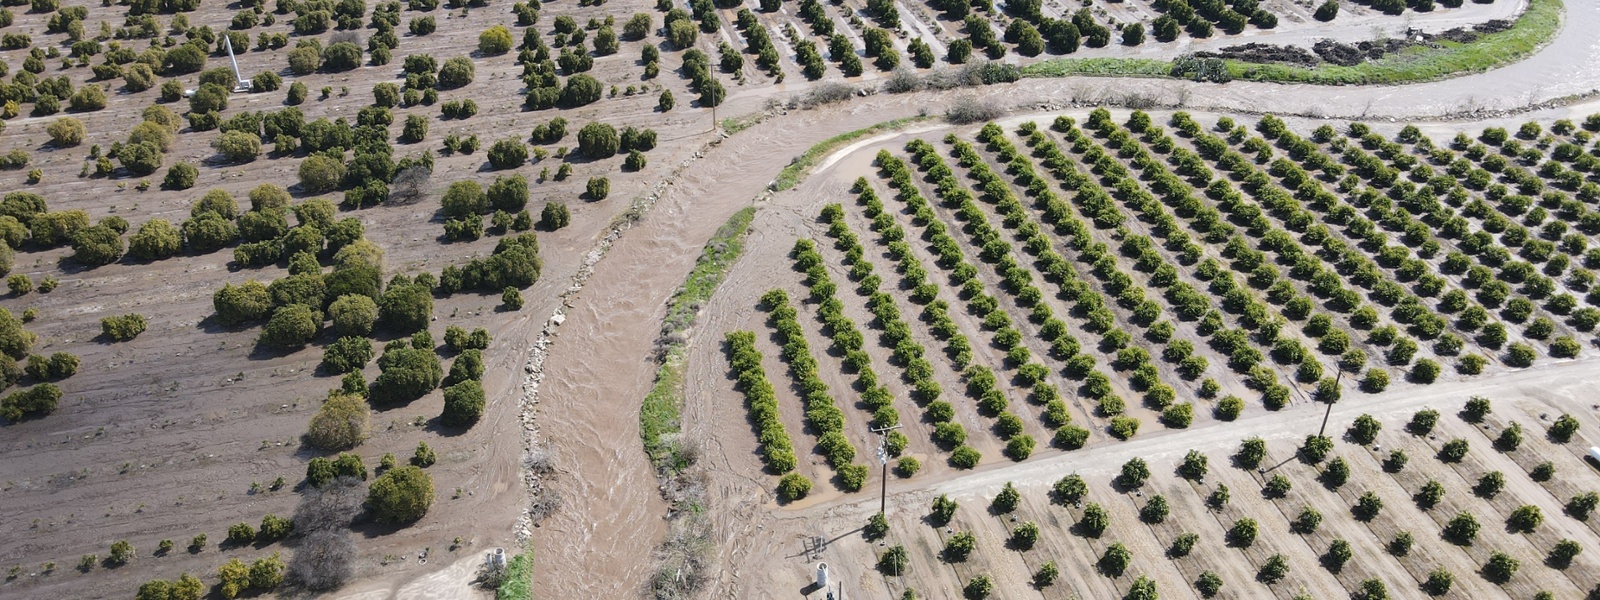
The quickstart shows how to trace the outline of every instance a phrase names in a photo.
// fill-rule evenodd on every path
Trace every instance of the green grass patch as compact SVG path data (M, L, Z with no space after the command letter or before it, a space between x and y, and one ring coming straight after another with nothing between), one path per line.
M642 403L640 417L642 442L653 463L660 469L677 470L685 466L675 436L680 430L680 414L682 405L683 371L686 347L680 337L693 324L699 309L712 295L733 263L742 255L745 235L757 209L752 206L740 210L730 217L707 243L686 280L669 301L667 314L662 326L663 338L669 340L654 386Z
M531 591L533 570L532 557L529 553L519 553L511 558L507 563L506 569L500 584L496 590L496 600L530 600L533 596Z
M740 132L764 121L766 117L765 113L759 112L741 116L726 118L721 121L722 128L727 135L732 135Z
M641 407L641 436L647 455L659 469L679 470L684 466L678 452L679 445L670 439L681 430L680 415L682 403L684 349L682 345L674 345L668 350L665 358L658 370L654 386L644 400Z
M841 147L858 139L880 133L899 129L911 124L931 120L935 117L929 116L919 116L898 119L876 124L869 127L841 134L818 143L799 156L781 171L775 182L775 190L784 191L797 185L824 156Z
M1103 76L1136 77L1170 77L1171 61L1148 59L1092 58L1057 58L1026 66L1022 69L1023 77Z
M1304 83L1320 85L1362 85L1411 83L1485 71L1521 60L1549 42L1559 29L1564 8L1563 0L1530 0L1529 7L1508 30L1485 35L1469 44L1438 40L1439 48L1413 47L1377 60L1349 67L1325 64L1312 68L1272 63L1257 63L1233 60L1226 62L1233 79L1285 83ZM1029 65L1022 70L1025 77L1105 76L1171 77L1171 61L1145 59L1090 58L1060 58Z

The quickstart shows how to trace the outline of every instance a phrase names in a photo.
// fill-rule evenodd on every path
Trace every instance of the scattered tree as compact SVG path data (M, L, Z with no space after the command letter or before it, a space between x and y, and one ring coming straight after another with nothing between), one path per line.
M307 435L307 440L312 446L326 450L347 450L357 446L366 439L371 427L370 417L371 412L364 397L358 395L332 392L312 418Z
M1564 443L1568 442L1578 430L1580 426L1579 421L1569 414L1562 414L1550 427L1547 433L1549 438L1553 441Z
M431 477L419 467L407 465L389 470L375 480L369 488L367 504L379 522L406 524L413 522L425 515L433 500L434 492Z
M616 154L620 146L620 140L615 129L610 125L598 122L594 122L584 126L578 133L578 151L586 157L597 159L610 158Z
M1356 444L1369 445L1375 442L1378 433L1382 428L1382 424L1371 415L1363 414L1356 419L1346 433L1347 438Z
M1519 561L1501 552L1496 551L1491 554L1489 561L1483 566L1482 571L1483 576L1490 581L1497 584L1502 584L1510 580L1521 566Z
M1448 594L1453 586L1454 576L1450 571L1442 567L1439 567L1432 571L1422 586L1423 590L1430 595L1435 596L1442 596Z
M52 143L60 147L73 147L82 143L86 135L86 129L82 122L72 117L61 117L53 121L46 129Z
M1463 546L1471 546L1480 528L1478 521L1472 514L1465 512L1459 512L1443 529L1443 537L1452 543Z
M1258 523L1253 519L1247 517L1238 519L1229 530L1227 534L1228 545L1243 548L1247 548L1253 545L1258 533Z
M1289 565L1285 556L1281 554L1275 554L1268 558L1268 559L1258 571L1257 576L1258 581L1271 585L1283 579L1289 573Z
M1540 509L1534 505L1522 505L1513 511L1506 521L1509 530L1526 533L1530 533L1544 522L1544 518Z
M1586 521L1596 508L1600 506L1600 494L1593 492L1585 492L1572 497L1565 506L1566 512L1575 519L1582 521Z
M1150 472L1146 463L1140 458L1135 457L1124 463L1117 481L1118 484L1128 489L1136 489L1142 486L1149 478Z
M1114 542L1108 546L1097 563L1098 570L1103 574L1110 577L1120 577L1131 562L1133 557L1131 552L1121 543Z
M1481 396L1473 396L1467 402L1461 413L1461 417L1466 421L1470 423L1481 423L1486 416L1492 412L1492 408L1489 399Z
M469 427L477 422L483 412L486 402L480 382L474 379L468 379L444 389L444 408L440 419L445 425L453 427Z
M124 315L101 318L102 333L105 337L114 341L127 341L135 338L146 329L147 323L143 316L136 313L132 313Z

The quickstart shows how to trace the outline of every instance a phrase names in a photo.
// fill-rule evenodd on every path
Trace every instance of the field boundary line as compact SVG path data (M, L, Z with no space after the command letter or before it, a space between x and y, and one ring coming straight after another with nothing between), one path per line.
M898 131L910 125L934 120L936 117L929 115L919 115L884 122L831 137L816 144L797 157L787 166L782 169L768 189L775 191L785 191L796 186L817 167L820 160L849 143L876 134Z

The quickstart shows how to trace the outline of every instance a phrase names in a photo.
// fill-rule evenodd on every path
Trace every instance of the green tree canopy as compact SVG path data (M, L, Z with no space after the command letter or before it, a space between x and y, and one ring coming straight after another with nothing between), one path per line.
M271 296L265 284L251 280L239 285L225 284L223 288L213 294L213 303L219 321L226 325L237 325L260 320L270 314L274 307Z
M486 402L484 392L479 381L475 379L468 379L444 389L444 408L440 419L444 425L454 427L469 427L475 424L483 414Z
M431 477L419 467L408 465L390 469L372 483L369 489L367 505L379 522L404 524L417 521L425 515L433 500L434 492Z
M379 314L377 303L367 296L358 294L346 294L339 297L330 305L329 312L335 331L342 336L366 336L370 334Z
M411 283L391 287L383 293L379 306L380 320L386 328L404 334L426 329L432 317L433 301L431 290L425 285Z
M422 397L438 386L443 376L443 371L438 358L432 351L407 347L396 347L385 351L378 361L381 372L371 386L369 396L375 404L387 406L407 403Z
M325 450L346 450L356 447L368 436L371 426L370 409L365 398L358 395L333 392L327 398L312 419L307 434L307 441L314 447Z
M316 336L321 327L322 316L319 312L304 304L295 303L280 307L274 311L258 340L260 344L282 349L296 349L302 347Z

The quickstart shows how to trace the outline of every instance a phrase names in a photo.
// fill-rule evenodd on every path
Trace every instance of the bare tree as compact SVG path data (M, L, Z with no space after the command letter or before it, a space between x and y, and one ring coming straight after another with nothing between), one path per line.
M331 45L337 43L345 42L360 46L365 46L360 36L357 32L351 31L341 31L335 33L330 37L329 44Z
M974 96L964 96L951 104L946 113L946 119L950 122L956 124L965 124L991 121L1003 115L1005 111L992 101L986 100L981 100Z
M332 590L342 586L352 574L356 547L350 536L349 526L361 509L365 491L361 480L351 476L342 476L321 487L308 487L294 513L294 530L300 537L289 567L289 578L304 588L314 591Z
M307 536L314 532L346 530L361 508L365 495L361 479L344 475L319 488L311 487L306 490L294 514L294 531Z
M304 588L315 591L325 591L339 588L349 579L353 572L352 560L356 553L356 547L348 531L325 530L312 533L304 537L297 547L289 565L289 578Z
M402 170L396 174L389 188L389 193L386 204L405 205L414 203L421 200L427 193L432 170L422 165L415 165Z
M816 86L799 100L799 104L806 108L810 108L845 101L855 96L857 92L856 88L845 84L834 82L827 82Z

